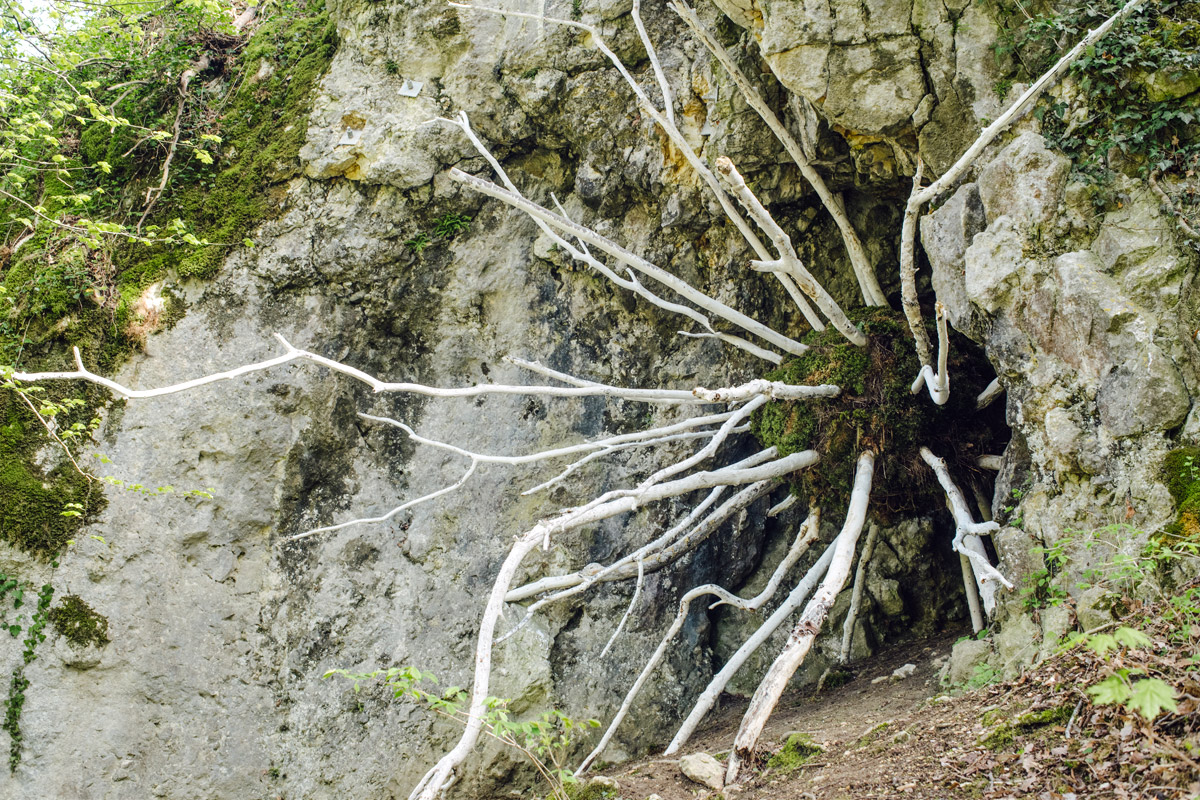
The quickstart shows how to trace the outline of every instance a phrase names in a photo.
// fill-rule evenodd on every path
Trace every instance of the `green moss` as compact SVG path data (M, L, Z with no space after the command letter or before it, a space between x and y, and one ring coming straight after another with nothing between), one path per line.
M814 742L810 735L803 733L794 733L789 735L782 748L771 756L767 764L769 768L784 772L791 772L801 767L815 756L824 752L824 748Z
M867 347L853 346L832 328L809 334L804 341L811 349L765 376L769 379L799 385L835 384L843 388L837 398L771 402L755 413L751 428L763 446L775 446L784 455L813 448L822 456L821 468L799 472L793 486L804 496L817 496L832 507L844 506L849 497L858 454L869 448L877 454L872 492L873 512L889 517L929 507L931 495L941 491L917 452L923 444L952 463L961 474L977 472L976 456L996 451L1004 420L981 423L973 402L991 374L976 347L952 333L950 373L955 381L949 404L939 407L923 397L914 398L910 387L920 368L904 316L886 309L858 310L855 321L869 338Z
M12 392L0 393L0 539L21 549L47 557L61 550L80 527L102 509L105 501L99 489L67 461L47 470L37 466L36 449L52 446L34 416ZM82 516L69 517L62 514L68 503L78 503L83 509ZM66 416L59 419L69 422L73 417Z
M108 630L108 619L91 608L86 602L76 595L72 594L64 597L58 606L49 611L49 621L59 633L71 643L80 647L91 645L102 646L109 643Z
M618 792L612 788L604 786L598 783L586 782L576 782L565 785L566 794L572 800L616 800Z
M1184 447L1169 452L1163 462L1163 478L1177 506L1177 519L1164 529L1165 538L1191 540L1200 539L1200 447Z
M239 246L253 227L277 214L283 184L299 173L298 153L305 140L312 96L336 49L336 28L320 2L311 4L299 17L282 14L271 18L256 31L238 59L238 70L230 82L237 87L220 117L218 131L224 142L216 164L208 166L194 160L180 166L177 182L156 209L152 222L162 225L177 217L186 221L200 238L219 244L201 248L152 247L130 244L119 253L121 287L141 289L161 279L169 270L181 276L211 277L219 269L231 246ZM270 76L256 83L253 79L264 60L275 69Z
M1000 724L980 740L979 745L992 750L1000 750L1013 743L1017 736L1030 733L1050 725L1066 722L1070 717L1073 709L1070 705L1056 706L1019 715L1013 722Z

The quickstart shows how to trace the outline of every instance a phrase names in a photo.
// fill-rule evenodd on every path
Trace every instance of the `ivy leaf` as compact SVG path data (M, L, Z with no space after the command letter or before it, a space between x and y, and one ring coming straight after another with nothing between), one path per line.
M1135 682L1128 705L1149 721L1153 721L1159 713L1163 711L1176 712L1177 705L1174 699L1175 691L1170 685L1159 679L1149 678Z
M1117 675L1110 675L1107 679L1087 688L1087 693L1093 696L1096 705L1107 705L1118 704L1123 705L1129 700L1130 690L1126 682Z

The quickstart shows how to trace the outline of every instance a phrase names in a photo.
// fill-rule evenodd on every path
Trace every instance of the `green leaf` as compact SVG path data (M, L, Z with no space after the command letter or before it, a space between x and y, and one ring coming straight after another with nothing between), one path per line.
M1093 696L1096 705L1110 705L1115 704L1124 705L1130 698L1130 689L1126 682L1120 677L1116 675L1110 675L1107 679L1087 688L1087 693Z
M1163 711L1176 712L1177 705L1174 699L1175 691L1170 685L1159 679L1153 678L1136 681L1133 687L1128 705L1146 719L1152 721Z
M1117 640L1114 636L1107 634L1098 634L1090 637L1086 645L1098 655L1103 657L1111 650L1116 650L1118 646Z
M1132 628L1121 626L1113 634L1115 640L1121 644L1131 648L1147 647L1152 645L1152 641L1143 633Z

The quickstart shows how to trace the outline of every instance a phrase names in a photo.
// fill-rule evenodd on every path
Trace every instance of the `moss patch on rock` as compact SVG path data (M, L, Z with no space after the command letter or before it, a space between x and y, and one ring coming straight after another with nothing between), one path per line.
M812 448L822 456L819 464L792 477L795 489L805 497L821 497L823 507L843 508L848 501L858 455L869 448L877 454L871 500L872 513L883 520L941 505L932 495L942 492L933 474L919 457L919 447L926 446L947 461L962 480L979 471L977 456L1001 451L1007 430L995 413L977 413L974 400L990 379L991 371L977 346L952 331L950 364L951 392L949 403L937 407L924 391L913 396L911 386L920 369L905 317L888 309L858 310L854 319L870 340L865 348L851 344L832 328L809 334L803 341L811 348L803 355L787 361L765 378L795 385L835 384L843 388L839 397L768 402L752 419L752 431L764 447L776 446L782 456Z
M84 647L91 645L102 646L110 642L108 635L109 620L97 612L81 598L72 594L64 597L60 604L49 611L49 620L57 632L75 646Z
M1168 539L1200 540L1200 447L1189 446L1176 449L1168 453L1164 460L1163 469L1163 478L1175 502L1177 509L1177 519L1162 531Z

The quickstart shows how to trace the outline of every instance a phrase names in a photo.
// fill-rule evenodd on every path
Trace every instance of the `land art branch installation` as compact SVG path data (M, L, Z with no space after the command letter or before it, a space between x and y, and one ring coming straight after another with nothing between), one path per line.
M493 581L479 623L467 724L460 738L412 790L412 800L433 800L449 787L482 733L495 648L542 608L611 581L637 581L631 610L647 574L676 562L714 534L725 521L804 470L822 469L824 454L811 448L786 454L773 445L726 467L702 468L734 437L749 430L753 418L771 404L831 401L844 390L839 385L797 385L765 378L730 387L628 388L593 382L514 357L512 362L549 383L442 388L385 381L349 365L293 346L278 336L283 351L278 357L157 389L133 389L88 371L76 350L76 371L11 374L17 382L91 381L130 401L160 396L306 361L362 382L376 393L409 393L442 398L469 398L487 394L515 394L551 398L600 397L694 409L696 414L676 423L523 455L483 454L422 436L403 422L363 413L362 419L398 428L417 445L442 449L463 459L461 479L423 497L406 500L381 517L351 520L291 535L294 540L379 521L464 487L480 464L568 463L527 495L558 485L583 465L623 450L694 441L694 454L658 469L635 486L608 492L547 516L515 538ZM679 752L735 673L772 634L799 612L785 644L756 690L740 726L728 762L726 781L732 783L755 751L760 734L788 682L810 650L834 600L849 580L864 527L869 531L859 562L842 650L844 660L876 534L867 524L879 453L867 445L857 453L841 531L767 619L712 678L665 751ZM453 168L448 176L529 216L561 251L618 286L696 326L683 335L715 338L774 365L805 354L809 348L711 297L615 241L570 219L561 205L551 209L526 198L463 115L427 123L457 127L489 165L498 182ZM853 348L871 348L872 336L854 322L805 267L788 235L726 156L714 158L712 166L693 149L675 123L672 92L634 1L632 15L664 103L656 104L594 27L575 21L502 9L451 3L464 11L505 15L578 29L610 61L634 94L639 105L693 169L755 256L747 267L773 275L814 331L831 326ZM956 186L990 144L1028 109L1083 51L1144 1L1134 0L1080 42L988 127L944 175L924 186L924 168L919 164L904 212L898 262L902 307L920 368L912 380L910 402L944 405L950 397L950 336L942 303L934 304L935 351L917 296L916 226L923 208ZM699 499L685 516L648 543L606 565L592 564L572 574L544 576L523 586L512 585L525 557L563 534L662 500L695 493ZM723 68L814 189L840 233L865 306L887 307L886 299L838 195L831 192L805 152L684 0L669 4ZM939 482L955 523L954 551L959 552L971 617L977 631L995 606L998 590L1013 586L989 561L983 538L999 527L992 521L977 522L946 461L925 445L918 454ZM761 608L782 588L785 575L817 540L820 520L842 509L820 509L813 503L789 550L759 595L743 599L720 585L699 586L684 594L677 615L579 772L586 770L606 747L687 617L692 603L705 597L746 611ZM508 631L499 630L507 606L528 603L520 620ZM971 404L982 409L1003 391L995 380ZM978 465L998 469L997 456L982 456ZM794 494L771 512L797 501ZM623 630L628 610L612 637Z

